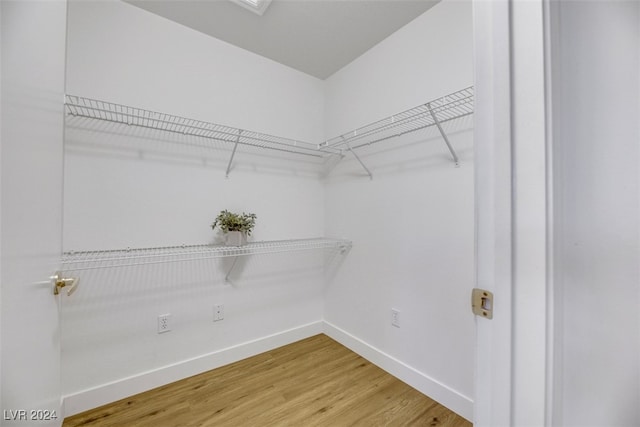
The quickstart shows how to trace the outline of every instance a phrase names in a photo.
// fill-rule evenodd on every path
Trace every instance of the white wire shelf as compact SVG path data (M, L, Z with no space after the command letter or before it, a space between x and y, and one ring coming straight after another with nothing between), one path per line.
M198 245L189 245L162 247L112 250L87 251L77 252L71 251L63 253L62 262L63 271L68 272L75 271L157 264L172 262L196 261L210 259L308 250L329 249L335 249L344 252L351 248L352 242L348 240L327 238L311 238L308 239L251 242L244 246Z
M471 86L426 103L367 125L330 139L319 145L323 148L347 148L354 149L391 139L412 132L434 126L474 114L474 90Z
M321 158L326 156L326 152L320 151L318 145L305 142L232 127L134 107L73 95L65 95L65 105L67 114L77 117L82 117L133 126L210 139L225 142L236 145L243 145Z
M80 117L203 138L233 144L233 149L227 165L226 176L229 176L238 145L262 148L312 157L327 165L334 163L331 159L338 161L344 156L344 151L351 152L372 179L372 173L355 152L358 148L388 140L413 132L433 126L437 127L454 161L458 166L458 158L443 129L441 124L472 115L474 110L474 94L473 85L413 108L367 125L317 144L266 134L144 109L73 95L65 95L65 107L68 114L75 117Z

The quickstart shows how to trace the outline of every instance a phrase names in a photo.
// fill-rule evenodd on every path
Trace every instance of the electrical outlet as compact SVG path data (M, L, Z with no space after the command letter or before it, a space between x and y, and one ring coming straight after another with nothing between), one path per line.
M223 320L224 318L224 305L222 304L215 304L213 308L213 320L214 322Z
M395 309L391 309L391 324L394 326L399 328L400 326L400 313L399 311Z
M171 324L170 320L171 318L171 314L164 314L158 316L158 334L163 333L171 331Z

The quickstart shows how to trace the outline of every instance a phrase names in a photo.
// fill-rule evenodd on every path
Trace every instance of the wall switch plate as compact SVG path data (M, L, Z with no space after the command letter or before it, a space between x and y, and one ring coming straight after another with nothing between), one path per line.
M213 320L214 322L223 320L224 318L224 305L222 304L215 304L213 308Z
M391 309L391 324L394 326L399 328L400 326L400 313L399 311L395 309Z
M171 314L164 314L158 316L158 323L157 327L158 329L157 331L159 334L171 331L171 324L170 320L171 318Z

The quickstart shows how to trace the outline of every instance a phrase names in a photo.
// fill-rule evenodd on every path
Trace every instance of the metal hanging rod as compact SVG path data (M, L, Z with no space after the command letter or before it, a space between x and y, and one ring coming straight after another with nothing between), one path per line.
M62 261L63 271L75 271L157 264L172 262L194 261L219 258L308 250L327 249L336 249L344 252L352 246L352 242L348 240L325 238L314 238L308 239L252 242L244 246L192 245L112 250L88 251L77 252L71 251L63 253Z

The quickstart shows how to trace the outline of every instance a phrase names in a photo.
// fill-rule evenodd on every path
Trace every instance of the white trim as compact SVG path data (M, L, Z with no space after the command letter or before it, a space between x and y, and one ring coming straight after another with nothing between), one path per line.
M474 404L474 425L480 427L499 427L512 425L512 292L512 208L511 83L511 2L506 0L473 2L475 91L474 124L475 184L476 286L494 292L493 320L476 317L476 354Z
M3 234L2 233L2 211L0 208L0 279L2 276L2 264L4 259L2 256L2 245L1 243ZM2 317L0 312L0 378L2 378L2 332ZM2 138L3 119L2 108L3 104L0 99L0 142ZM4 56L0 55L0 87L2 84L2 76L1 70L3 70L2 64ZM0 172L0 206L2 206L2 175ZM2 286L0 282L0 308L2 305ZM3 388L0 384L0 402L3 402L3 394L2 390ZM2 165L2 144L0 144L0 165ZM2 6L0 3L0 24L2 21ZM2 32L0 29L0 47L2 47Z
M550 168L546 137L548 132L546 119L544 5L542 0L530 0L526 2L514 2L511 10L512 42L512 110L513 242L513 266L512 399L512 425L525 426L543 426L546 420L547 366L547 334L548 306L549 250L552 239L548 225L550 211L549 176Z
M556 156L561 153L554 151L554 138L558 125L553 122L554 107L559 108L559 100L554 97L554 82L558 78L556 62L560 57L559 28L559 14L560 6L557 1L549 0L543 0L545 83L545 106L547 166L547 271L546 355L545 426L562 425L562 394L556 392L562 389L562 376L555 368L561 366L562 352L561 303L561 294L560 289L556 287L556 276L555 265L562 265L561 252L555 250L556 245L561 244L563 223L561 216L555 214L561 210L562 202L561 192L554 193L554 177L558 160Z
M146 391L238 361L318 334L323 333L323 321L318 321L291 329L186 360L139 374L64 396L64 416L69 416Z
M395 358L374 347L325 320L324 325L324 333L333 339L397 378L401 380L466 419L471 420L473 415L473 399L453 389Z

